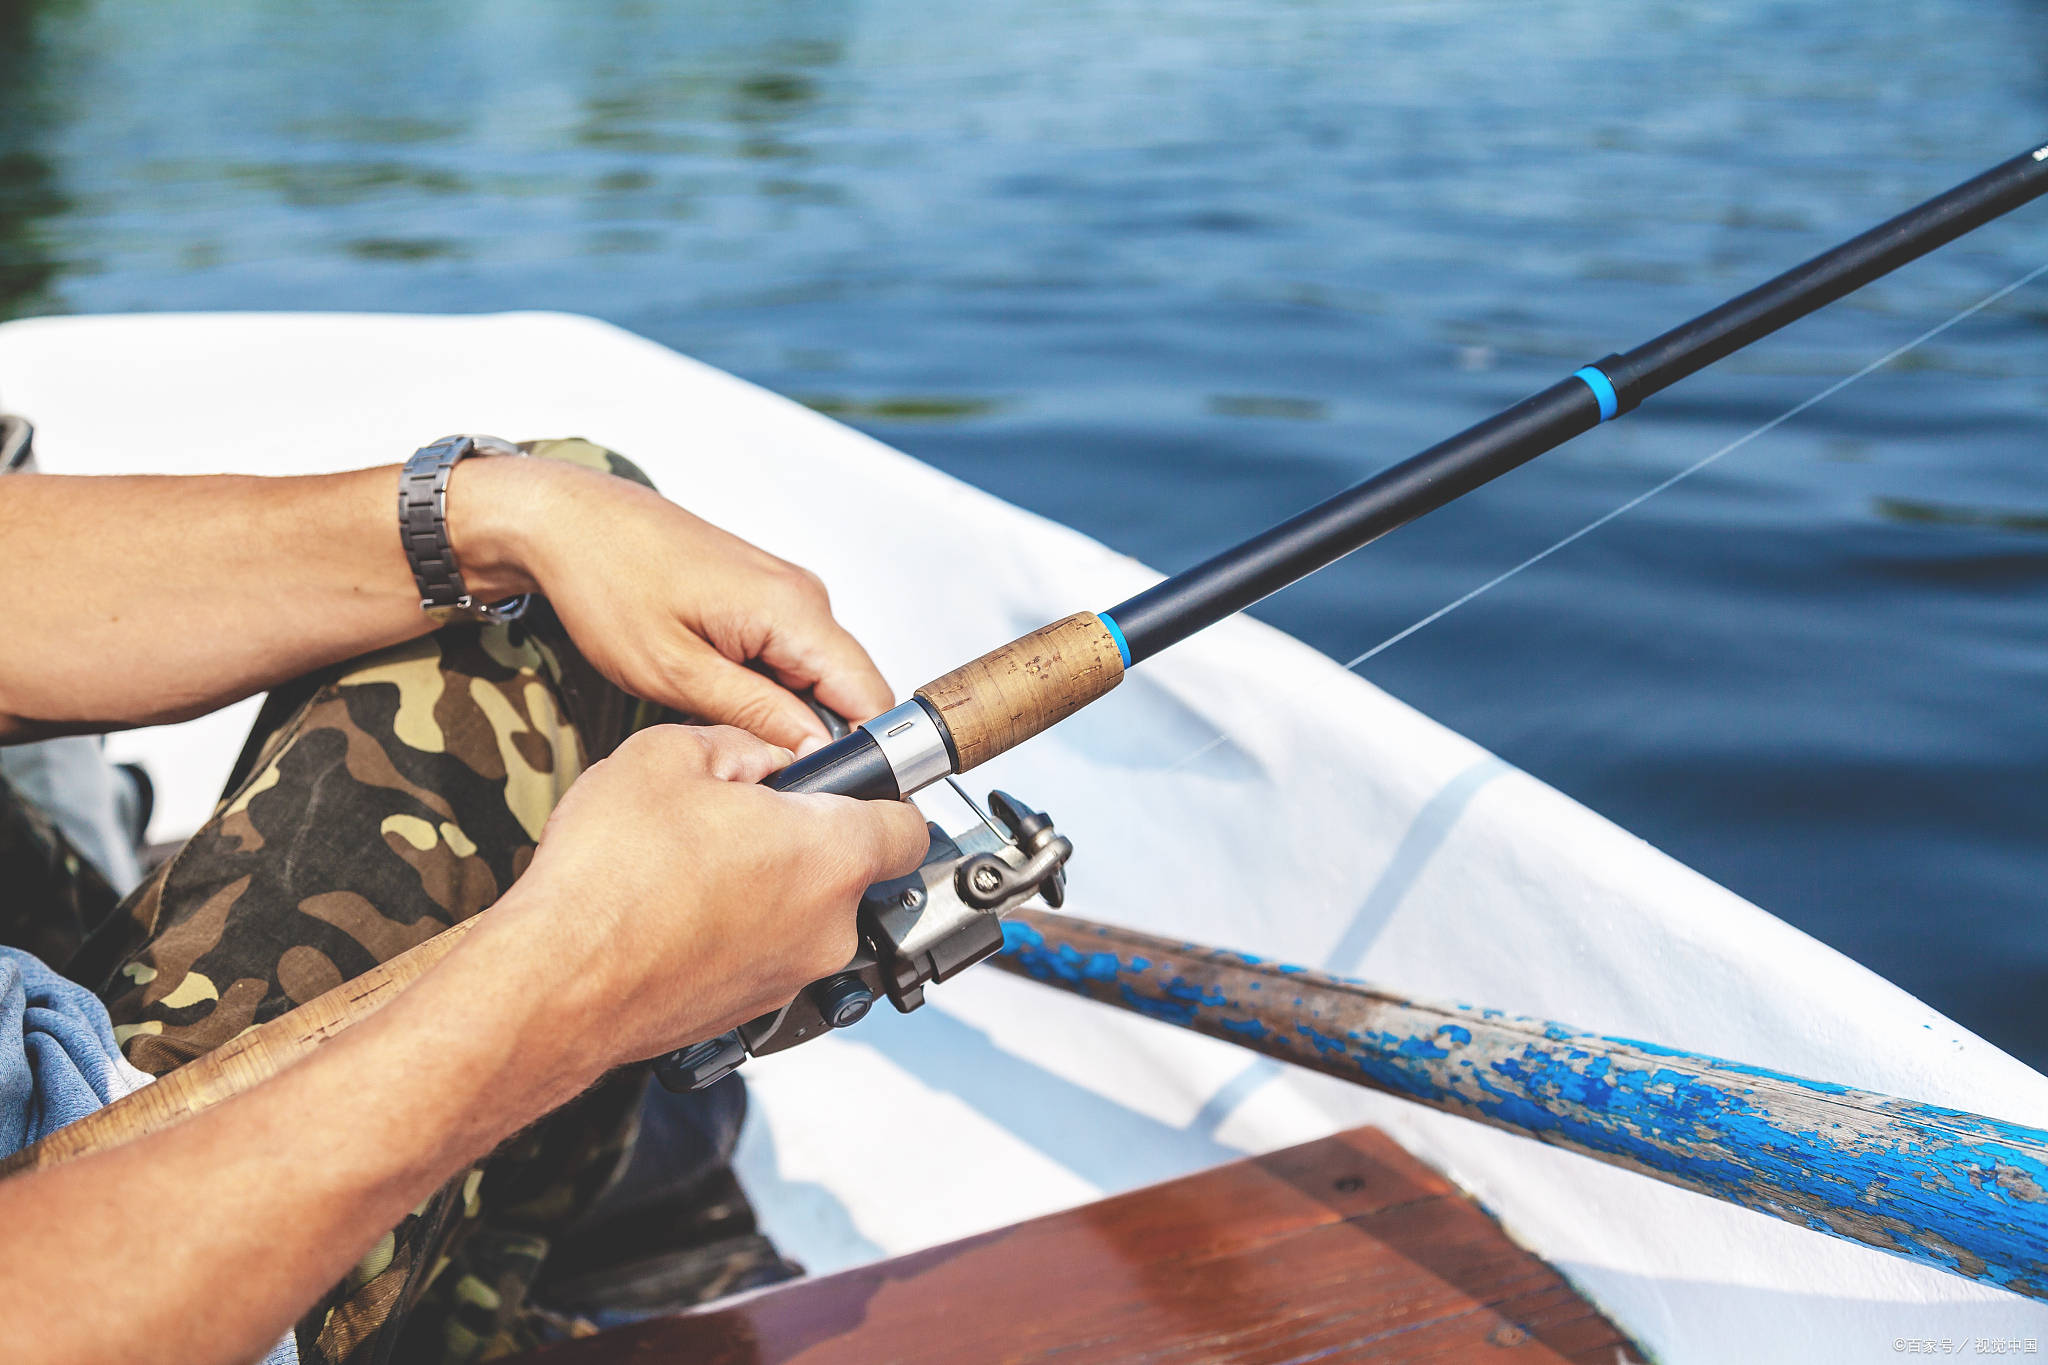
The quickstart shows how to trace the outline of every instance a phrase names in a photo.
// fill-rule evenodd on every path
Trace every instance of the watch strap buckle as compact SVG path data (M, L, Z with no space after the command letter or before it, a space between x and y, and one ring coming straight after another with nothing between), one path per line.
M462 459L479 454L525 454L516 445L495 437L463 434L444 437L417 450L401 470L398 505L401 541L418 590L422 612L438 624L467 619L501 624L518 619L530 605L532 594L523 594L490 604L478 602L466 587L447 528L446 489L454 466Z

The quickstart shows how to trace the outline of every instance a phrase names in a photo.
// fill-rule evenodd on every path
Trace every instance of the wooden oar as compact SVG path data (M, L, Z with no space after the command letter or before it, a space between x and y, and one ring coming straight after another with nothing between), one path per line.
M313 1052L322 1043L369 1016L444 957L477 921L464 920L362 975L282 1015L247 1030L228 1043L1 1161L0 1176L56 1164L133 1140L168 1127L251 1088Z
M1006 948L995 962L1015 974L1313 1070L1544 1142L1693 1191L2030 1297L2048 1299L2048 1131L1467 1005L1423 1003L1327 974L1043 911L1025 909L1006 922Z

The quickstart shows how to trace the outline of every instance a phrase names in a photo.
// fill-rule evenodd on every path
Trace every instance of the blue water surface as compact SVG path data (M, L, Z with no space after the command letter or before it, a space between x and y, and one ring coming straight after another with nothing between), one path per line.
M1881 5L1474 0L1407 2L740 3L33 0L0 8L0 315L171 309L573 310L601 316L836 414L940 466L1170 570L2048 136L2048 11L2024 0L1899 0ZM1367 676L2041 1065L2048 1045L2048 280L2018 293L1368 664ZM1933 256L1262 606L1259 614L1343 660L2048 259L2048 203Z

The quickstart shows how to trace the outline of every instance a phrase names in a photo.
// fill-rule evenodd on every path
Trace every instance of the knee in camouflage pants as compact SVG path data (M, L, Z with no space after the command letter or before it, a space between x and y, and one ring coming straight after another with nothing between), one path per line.
M101 992L129 1061L159 1075L352 978L493 903L526 868L551 808L578 774L655 714L602 679L576 652L543 602L512 625L455 625L274 691L215 812L200 830L121 903L33 809L0 793L0 858L33 880L36 915L0 919L0 934ZM536 1316L524 1301L552 1243L625 1164L646 1084L644 1067L615 1074L453 1180L413 1211L299 1322L301 1357L334 1365L391 1359L459 1361L500 1354L535 1341ZM648 483L632 463L589 442L565 439L528 445L531 455L572 461ZM754 1279L789 1273L756 1234L749 1249ZM745 1205L729 1182L723 1198Z

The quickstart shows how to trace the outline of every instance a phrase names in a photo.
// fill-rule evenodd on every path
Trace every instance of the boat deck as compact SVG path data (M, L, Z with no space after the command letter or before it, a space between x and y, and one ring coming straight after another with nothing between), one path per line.
M1630 1342L1550 1266L1513 1242L1480 1206L1373 1128L1360 1128L937 1247L545 1350L526 1358L536 1365L730 1365L1058 1360L1063 1365L1337 1361L1438 1362L1490 1359L1600 1363L1642 1359Z

